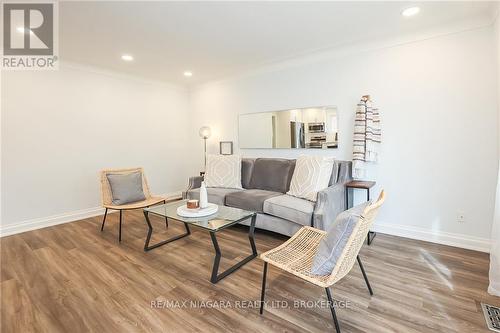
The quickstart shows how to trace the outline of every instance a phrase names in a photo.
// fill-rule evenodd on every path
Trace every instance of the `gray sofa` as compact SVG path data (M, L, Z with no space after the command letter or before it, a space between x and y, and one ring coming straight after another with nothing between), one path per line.
M318 193L317 202L313 202L303 199L287 195L295 166L295 160L287 159L265 158L249 159L245 157L242 161L242 184L243 190L223 188L207 188L209 202L258 212L255 227L291 236L303 226L312 226L326 231L339 213L345 210L345 183L351 180L351 172L352 166L350 161L335 161L329 187ZM199 199L199 189L203 177L190 177L189 186L185 194L185 198L192 199ZM241 223L249 226L249 220Z

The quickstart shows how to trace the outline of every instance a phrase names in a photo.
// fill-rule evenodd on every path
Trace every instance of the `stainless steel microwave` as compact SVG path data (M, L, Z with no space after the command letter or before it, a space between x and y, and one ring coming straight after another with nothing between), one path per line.
M325 131L325 123L323 122L319 122L315 123L308 123L308 132L311 133L324 133Z

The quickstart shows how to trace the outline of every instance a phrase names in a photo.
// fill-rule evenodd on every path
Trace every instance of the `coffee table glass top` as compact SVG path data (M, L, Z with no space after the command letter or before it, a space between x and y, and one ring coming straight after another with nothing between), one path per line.
M216 231L237 223L249 218L257 213L240 209L231 207L221 206L219 204L217 213L203 217L196 217L192 218L179 216L177 213L177 208L186 204L187 200L182 200L151 207L144 209L144 211L153 214L183 222L206 229L210 231Z

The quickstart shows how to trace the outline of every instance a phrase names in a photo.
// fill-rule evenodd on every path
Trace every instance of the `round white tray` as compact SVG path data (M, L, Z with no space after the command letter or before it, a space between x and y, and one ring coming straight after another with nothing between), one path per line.
M218 207L217 205L209 202L207 207L202 209L203 208L190 209L185 205L181 206L177 208L177 213L179 216L186 217L202 217L214 214L218 211Z

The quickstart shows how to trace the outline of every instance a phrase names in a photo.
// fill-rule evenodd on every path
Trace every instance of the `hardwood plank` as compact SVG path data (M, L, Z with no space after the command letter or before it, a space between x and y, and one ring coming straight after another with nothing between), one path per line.
M274 267L269 268L266 298L268 304L262 317L258 311L263 263L257 258L214 286L209 280L214 252L208 232L193 227L190 236L146 253L143 246L147 230L141 210L125 212L122 244L117 241L118 214L109 214L104 232L100 232L101 216L2 238L0 244L1 328L3 332L202 332L321 332L334 330L330 310L316 301L326 302L325 291ZM483 301L500 306L500 298L487 295L489 256L483 253L386 235L379 234L371 246L364 246L360 254L375 293L371 298L357 264L346 277L331 288L334 299L348 303L346 308L337 308L337 314L343 332L488 332L479 304ZM235 263L250 253L246 226L236 226L217 235L223 255L220 270ZM184 226L172 220L167 230L163 219L152 215L151 219L155 230L154 241L184 232ZM260 253L285 242L286 237L257 229L255 242ZM173 306L173 301L192 303L198 307ZM231 304L231 307L210 307L206 304ZM158 303L170 301L169 307L151 306Z

